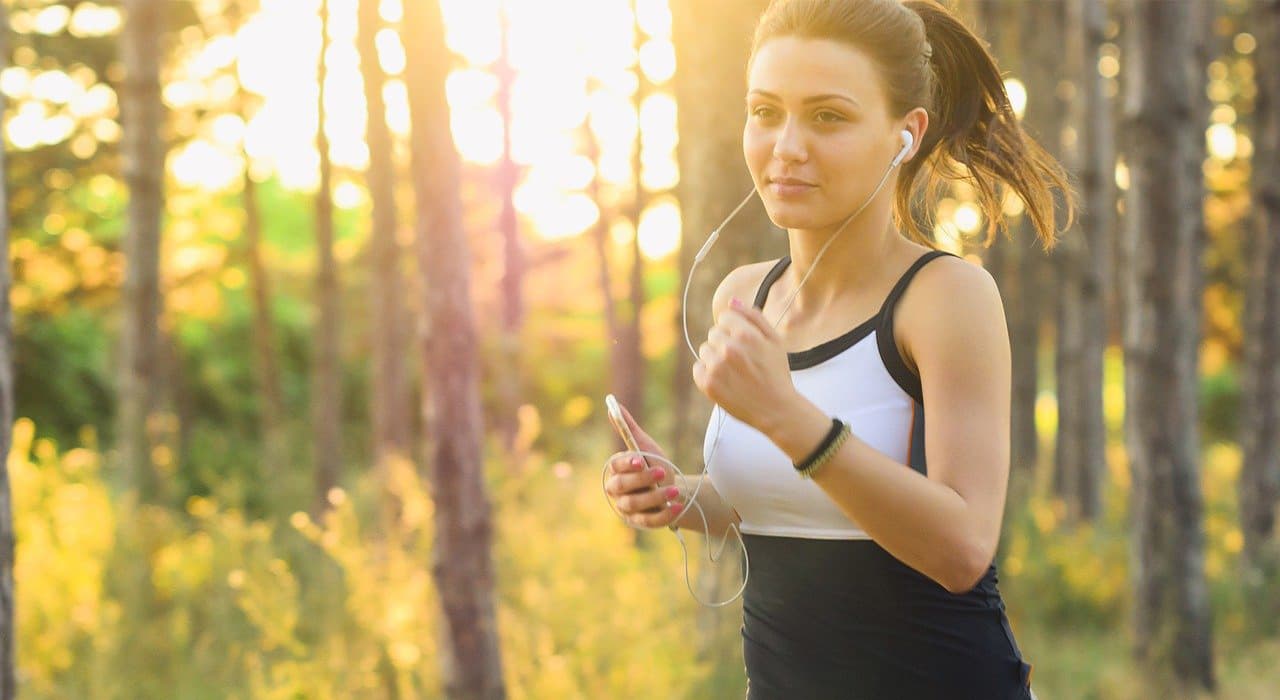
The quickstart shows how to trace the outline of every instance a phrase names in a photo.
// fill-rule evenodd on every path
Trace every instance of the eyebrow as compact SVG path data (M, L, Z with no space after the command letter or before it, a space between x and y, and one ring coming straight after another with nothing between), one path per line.
M856 108L861 109L861 105L851 98L844 95L831 93L809 96L803 100L801 104L807 104L819 102L831 99L843 100L851 104ZM756 94L778 101L782 101L778 95L763 90L753 89L748 94Z

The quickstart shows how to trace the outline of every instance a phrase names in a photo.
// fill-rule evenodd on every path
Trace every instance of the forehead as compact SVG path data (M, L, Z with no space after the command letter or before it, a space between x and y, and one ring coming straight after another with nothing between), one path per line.
M760 90L775 94L784 100L803 100L806 96L831 93L848 95L865 106L884 103L878 73L869 55L852 45L827 39L815 39L788 36L771 39L759 47L750 66L747 83L748 90Z

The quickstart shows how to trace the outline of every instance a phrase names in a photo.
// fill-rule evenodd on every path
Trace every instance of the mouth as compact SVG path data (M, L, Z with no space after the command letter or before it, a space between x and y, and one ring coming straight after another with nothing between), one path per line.
M814 187L816 184L802 179L786 177L780 178L768 178L767 183L771 185L796 186Z
M786 199L802 197L817 189L817 184L796 178L771 178L766 180L768 189L775 198Z

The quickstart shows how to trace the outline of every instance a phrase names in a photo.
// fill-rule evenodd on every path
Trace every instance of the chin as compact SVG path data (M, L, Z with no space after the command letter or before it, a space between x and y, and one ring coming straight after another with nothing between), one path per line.
M777 226L784 229L807 229L819 227L823 218L811 207L805 207L792 204L769 203L766 207L766 212L773 223Z

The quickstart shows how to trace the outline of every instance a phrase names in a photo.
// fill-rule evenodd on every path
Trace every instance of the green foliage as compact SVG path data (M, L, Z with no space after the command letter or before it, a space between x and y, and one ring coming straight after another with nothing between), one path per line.
M1064 521L1065 503L1039 494L1028 498L1025 505L1014 505L1004 523L1007 534L1001 555L1001 586L1022 651L1035 668L1034 677L1042 697L1143 698L1146 686L1129 659L1127 626L1132 604L1130 589L1128 504L1130 485L1124 447L1112 444L1108 453L1108 481L1104 489L1104 513L1098 522L1072 525ZM1213 618L1216 653L1225 663L1223 687L1233 689L1229 697L1269 697L1256 691L1267 683L1276 684L1272 669L1258 676L1258 651L1270 643L1250 621L1249 588L1243 583L1239 555L1242 545L1236 491L1241 455L1235 443L1217 443L1207 446L1202 455L1202 488L1204 496L1204 563ZM1268 581L1256 589L1274 591L1277 581Z
M1200 385L1200 413L1202 433L1202 439L1205 443L1234 441L1239 439L1240 423L1240 403L1241 391L1236 364L1227 364L1214 374L1202 377Z
M211 498L190 497L181 510L136 504L132 493L112 495L103 479L94 442L60 454L51 439L36 439L33 423L18 422L10 462L17 505L20 657L25 697L321 698L382 697L393 685L401 697L440 697L440 620L431 569L434 510L428 492L408 461L393 462L385 489L366 471L351 490L330 493L332 508L318 524L301 512L254 519ZM523 428L518 460L491 459L485 467L496 513L495 554L504 671L513 698L633 697L644 691L679 699L705 679L710 669L698 662L690 633L697 607L685 591L677 542L667 537L642 551L602 501L597 464L554 463L528 448L538 434L535 424ZM385 517L387 497L397 503L398 523Z
M63 442L71 442L83 426L93 426L110 436L111 418L115 411L113 377L109 348L102 342L106 332L103 319L82 307L57 315L37 315L24 318L15 334L15 396L21 413L34 420L50 435Z
M80 446L62 452L26 419L18 421L9 462L16 503L19 657L25 697L308 698L384 697L394 685L400 697L440 697L441 616L431 573L435 523L430 493L408 461L392 462L385 485L368 469L329 496L332 508L319 523L282 505L308 492L307 473L290 470L275 478L241 475L224 478L211 495L186 497L181 508L137 504L132 492L114 493L105 481L94 431L81 431ZM743 683L739 639L723 637L715 654L701 658L696 644L699 609L685 589L679 543L661 532L647 538L643 549L607 507L600 492L599 469L612 444L602 425L576 430L527 406L512 455L490 443L484 472L493 507L498 621L505 676L511 698L740 697ZM1066 525L1061 502L1034 495L1010 511L1001 564L1001 585L1014 629L1042 697L1141 698L1144 683L1128 660L1125 626L1129 609L1126 512L1129 485L1122 448L1113 445L1103 518L1093 525ZM1277 643L1253 636L1238 568L1240 545L1234 490L1241 455L1232 444L1216 444L1204 456L1206 564L1224 687L1245 699L1280 681L1264 657ZM570 463L536 449L544 425L577 435L573 450L589 456ZM234 505L263 482L291 496L258 498L259 518ZM696 545L690 552L694 576L701 560ZM741 612L728 607L714 614L736 616Z
M242 236L239 192L219 195L188 191L174 193L167 202L165 262L165 319L162 325L160 371L165 391L160 403L177 417L181 432L175 446L175 496L243 493L234 504L260 517L268 512L261 494L245 485L258 483L261 448L259 388L253 348L254 330ZM76 182L67 171L47 178L58 187L48 205L63 229L16 230L14 250L15 378L18 413L34 420L42 434L59 443L73 443L81 427L90 425L109 447L113 439L120 289L123 261L117 250L125 194L118 180L104 174ZM276 359L290 431L303 435L310 411L314 245L310 196L286 190L274 178L258 185L263 217L263 248L272 290L271 313ZM345 449L350 456L366 454L368 438L369 367L359 341L367 324L365 280L349 275L344 284L344 336L348 346L343 371ZM355 251L364 226L360 210L336 210L338 245ZM292 464L306 463L307 451L295 449Z

